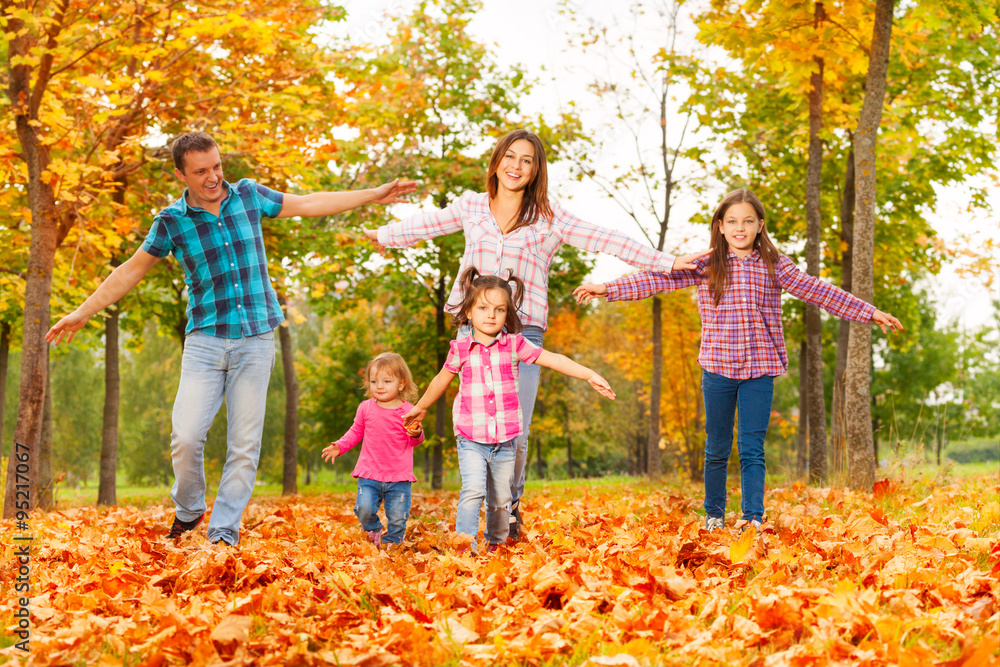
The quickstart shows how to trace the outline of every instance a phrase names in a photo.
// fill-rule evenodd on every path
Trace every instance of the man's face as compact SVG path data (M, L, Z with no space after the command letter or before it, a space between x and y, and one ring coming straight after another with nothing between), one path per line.
M220 152L214 147L207 151L199 152L189 152L184 155L184 172L175 168L175 175L187 186L191 203L204 208L208 205L221 201L226 194L223 184L223 175Z

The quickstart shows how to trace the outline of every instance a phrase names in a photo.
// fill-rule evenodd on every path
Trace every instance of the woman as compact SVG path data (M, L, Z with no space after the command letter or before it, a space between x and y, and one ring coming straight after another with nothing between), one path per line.
M637 268L665 272L693 267L692 261L706 253L674 258L643 245L619 231L597 226L579 219L547 197L547 166L543 144L537 134L520 129L508 133L496 144L488 165L486 193L465 193L448 207L365 232L377 248L410 246L422 240L457 232L464 232L466 245L458 275L471 266L484 274L516 276L524 282L525 290L520 316L524 326L522 336L541 348L548 312L548 272L560 246L565 243L584 250L610 254ZM518 398L523 412L523 430L516 443L516 454L511 493L510 539L519 539L523 522L518 506L524 489L528 434L539 382L540 367L533 364L520 364ZM464 296L457 279L445 309L453 313L459 308Z

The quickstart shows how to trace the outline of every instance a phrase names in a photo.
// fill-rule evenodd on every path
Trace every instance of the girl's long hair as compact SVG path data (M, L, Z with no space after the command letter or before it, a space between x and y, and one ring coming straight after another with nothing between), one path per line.
M483 275L474 267L469 267L460 275L459 284L464 294L464 298L454 319L456 327L460 327L467 324L471 325L471 319L469 313L482 294L489 290L500 290L505 296L507 309L505 327L508 333L513 334L518 333L524 328L517 313L523 300L524 292L524 282L512 275L507 279L493 275ZM511 283L515 286L512 291Z
M399 396L406 401L413 404L418 398L418 388L406 363L401 356L395 353L387 352L378 355L368 362L364 376L363 385L364 393L366 398L372 398L370 382L372 375L384 371L403 382L403 386Z
M497 196L499 187L497 171L504 156L514 142L522 139L531 143L534 150L532 176L523 189L523 196L514 226L508 232L534 224L540 216L551 218L554 214L548 200L547 191L547 163L543 143L535 133L522 129L510 131L501 138L494 149L488 164L487 177L487 190L491 200Z
M715 307L719 305L725 289L730 283L728 261L729 247L722 230L722 224L725 214L732 205L739 203L749 203L753 208L759 220L764 221L764 208L758 197L748 189L742 188L728 193L717 207L711 219L711 239L710 246L713 250L708 263L708 285L713 294ZM778 286L774 268L780 257L780 253L768 237L765 225L754 240L754 249L758 250L766 265L773 284Z

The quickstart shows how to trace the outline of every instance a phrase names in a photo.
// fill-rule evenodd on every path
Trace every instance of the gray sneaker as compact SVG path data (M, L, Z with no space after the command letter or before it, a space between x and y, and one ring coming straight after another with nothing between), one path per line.
M741 534L747 530L752 529L756 532L760 532L762 525L762 521L754 519L743 525L740 529L739 533Z
M718 530L722 530L724 527L724 517L713 517L709 516L706 517L705 530L710 532Z

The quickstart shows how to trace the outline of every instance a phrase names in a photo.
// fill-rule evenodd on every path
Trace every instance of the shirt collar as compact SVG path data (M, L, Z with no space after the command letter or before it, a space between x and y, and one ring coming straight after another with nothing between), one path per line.
M753 251L742 259L737 256L734 251L730 248L728 251L730 258L735 260L745 262L751 261L756 262L760 258L760 254L758 249L751 250Z
M178 203L179 207L179 214L183 216L190 217L193 211L207 211L200 207L190 207L187 202L188 188L185 188ZM222 210L226 205L233 194L233 188L226 180L221 181L226 188L226 195L220 205L220 216Z
M507 334L505 331L501 331L488 345L484 345L474 338L474 333L470 333L466 339L465 338L467 348L470 350L474 344L489 348L494 344L503 345L506 341Z

